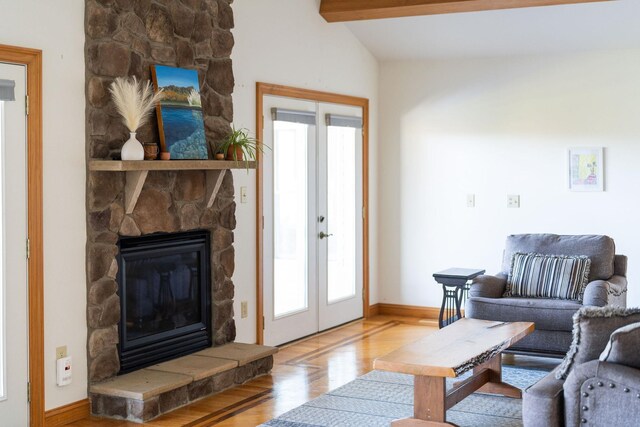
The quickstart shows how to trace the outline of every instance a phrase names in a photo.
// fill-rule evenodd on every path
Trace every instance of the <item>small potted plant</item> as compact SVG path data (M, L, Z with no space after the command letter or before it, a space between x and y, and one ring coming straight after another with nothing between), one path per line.
M226 153L226 159L229 160L240 161L245 160L248 169L249 161L256 161L256 154L259 150L262 154L266 146L254 138L250 137L248 129L236 129L232 125L232 132L220 143L218 148L221 153Z

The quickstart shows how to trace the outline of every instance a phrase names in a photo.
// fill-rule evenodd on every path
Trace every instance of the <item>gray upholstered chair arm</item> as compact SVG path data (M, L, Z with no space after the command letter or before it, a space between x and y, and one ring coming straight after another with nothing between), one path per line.
M606 281L598 280L590 282L585 289L583 300L583 305L588 306L595 306L602 307L611 304L613 299L621 297L626 293L627 287L627 279L623 276L615 275Z
M473 279L469 293L470 298L471 297L501 298L504 292L507 281L507 276L501 273L494 276L488 275L482 275Z
M585 289L583 300L583 306L595 306L602 307L608 305L614 305L624 307L626 306L627 278L623 276L615 275L605 281L601 280L597 280L589 283Z
M609 283L609 294L615 296L619 296L627 292L627 280L625 276L615 275L606 281Z
M575 367L567 378L564 385L565 407L565 422L567 427L583 425L582 419L587 420L587 425L602 426L629 426L629 420L640 420L640 407L637 396L640 391L640 370L621 365L594 360Z
M609 284L607 281L600 280L596 280L591 282L586 286L583 297L583 306L592 306L603 307L608 304Z
M523 393L523 421L524 427L561 427L564 423L563 409L564 405L563 388L564 380L559 380L555 378L557 367L548 375L533 385L526 389Z

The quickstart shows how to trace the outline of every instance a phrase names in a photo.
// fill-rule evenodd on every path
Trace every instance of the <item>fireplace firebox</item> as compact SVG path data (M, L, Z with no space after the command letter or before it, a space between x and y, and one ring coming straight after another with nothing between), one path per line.
M186 355L211 346L211 295L210 232L198 230L189 232L149 235L138 237L122 237L119 242L119 262L118 282L121 305L121 317L119 325L119 340L120 374L129 372L164 361Z

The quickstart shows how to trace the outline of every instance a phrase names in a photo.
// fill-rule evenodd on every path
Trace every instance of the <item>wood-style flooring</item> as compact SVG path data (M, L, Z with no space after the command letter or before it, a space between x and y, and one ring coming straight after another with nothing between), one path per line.
M160 417L142 425L156 427L178 426L193 427L218 426L224 427L233 426L249 427L258 425L282 414L322 394L345 384L371 370L373 360L403 345L417 340L437 330L437 321L394 316L376 316L366 320L359 320L338 328L296 342L282 347L274 359L274 366L271 374L253 380L245 384L209 397ZM140 424L91 417L69 425L77 427L134 427Z

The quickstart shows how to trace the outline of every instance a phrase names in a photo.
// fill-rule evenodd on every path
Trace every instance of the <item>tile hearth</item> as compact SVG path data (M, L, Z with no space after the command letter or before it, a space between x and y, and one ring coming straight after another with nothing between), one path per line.
M212 347L190 355L158 364L90 386L91 410L94 415L123 419L136 422L145 422L170 411L249 380L269 372L273 364L273 355L279 350L274 347L237 343L230 343L222 346Z

